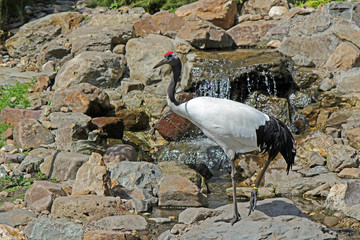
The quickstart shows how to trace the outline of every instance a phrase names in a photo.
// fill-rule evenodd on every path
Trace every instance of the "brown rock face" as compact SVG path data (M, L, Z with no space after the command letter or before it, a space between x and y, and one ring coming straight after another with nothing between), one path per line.
M212 23L216 26L220 27L224 29L228 29L232 27L234 23L237 12L237 8L235 2L231 0L230 1L226 0L200 0L200 1L183 6L177 9L175 13L178 17L184 18L190 14L194 14L201 18L201 19L206 20Z
M213 49L228 48L232 47L233 43L233 39L228 35L224 29L220 28L205 20L203 20L195 15L190 15L185 18L186 21L184 25L180 30L177 35L177 37L181 38L190 42L192 46L201 49Z
M124 130L124 126L123 119L119 117L97 117L99 118L94 118L92 119L92 123L96 125L98 128L107 133L109 138L122 139Z
M232 37L235 42L237 46L256 46L260 40L271 28L275 26L276 22L277 21L268 21L262 20L258 21L248 21L238 24L226 32Z
M44 210L46 210L50 211L51 209L52 204L55 199L56 198L60 196L66 196L66 195L65 191L61 188L60 184L44 181L35 181L33 185L26 191L25 197L25 201L28 208L34 211L36 211L40 212Z
M144 37L151 33L155 33L160 32L158 33L164 34L171 31L174 32L178 32L184 24L184 20L173 13L166 11L161 11L151 16L147 16L142 18L134 23L134 27L136 36L139 36Z
M75 195L81 192L83 193L88 191L89 192L93 192L97 195L102 195L107 196L111 195L110 185L110 179L109 174L100 154L96 153L93 153L87 162L82 165L79 169L77 173L75 181L72 192L74 196Z
M74 112L80 112L92 117L100 116L107 112L111 108L110 103L109 96L105 92L98 88L87 83L84 83L62 90L57 91L52 95L51 100L52 104L60 104L68 107Z
M1 111L0 117L0 121L2 122L6 122L13 126L15 126L21 121L27 119L36 119L36 120L40 119L40 118L42 111L40 110L17 109L15 108L3 108Z
M130 145L124 144L118 144L116 145L110 146L105 153L103 157L105 164L110 164L123 161L136 161L138 156L138 155L134 147Z
M359 48L355 45L349 42L342 42L336 49L334 53L331 55L326 64L327 67L333 67L338 68L343 70L347 70L353 67L358 66L360 65L360 52Z
M54 142L54 137L52 133L36 120L34 119L26 119L22 121L15 127L14 132L14 140L16 144L17 145L21 148L25 150L35 148L37 148L43 145L49 144Z
M165 206L198 207L207 205L207 200L205 196L200 192L198 187L192 182L187 178L176 175L167 175L163 180L159 188L159 206Z

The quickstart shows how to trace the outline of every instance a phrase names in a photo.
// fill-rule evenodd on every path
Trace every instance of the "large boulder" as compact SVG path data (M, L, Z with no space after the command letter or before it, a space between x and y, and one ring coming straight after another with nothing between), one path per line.
M336 49L332 54L326 63L327 68L328 67L333 67L338 68L343 70L347 70L355 66L359 66L360 64L360 49L350 42L342 42Z
M34 119L39 120L41 116L42 112L41 110L18 109L15 108L3 108L1 111L0 117L0 121L2 122L6 122L10 124L15 127L20 121L31 118Z
M232 47L234 43L232 38L227 34L225 30L221 28L216 26L209 22L201 19L195 15L190 15L185 18L185 23L182 28L178 31L177 37L185 40L191 43L191 45L199 49L215 49L228 48Z
M98 26L87 26L76 29L71 33L70 38L70 42L72 46L71 52L75 54L85 51L93 51L104 52L108 50L113 50L114 47L119 44L126 44L127 41L135 36L133 26L130 24L120 24L116 27Z
M146 219L143 217L139 215L133 215L127 214L129 215L113 216L106 217L96 222L95 225L102 228L113 230L138 230L138 231L146 229L148 225Z
M153 15L144 17L134 23L134 27L136 36L139 36L144 37L151 33L155 33L159 32L163 35L167 33L175 32L175 33L179 31L183 25L184 24L184 20L179 17L173 13L172 13L168 11L161 11Z
M53 201L58 197L62 196L66 196L66 193L58 183L54 183L46 181L35 181L30 188L26 191L25 198L25 202L28 208L34 211L39 212L46 210L50 211Z
M9 54L13 57L21 57L25 56L34 55L38 53L43 44L52 40L61 34L65 34L69 32L81 22L84 18L82 14L77 12L64 12L62 13L52 14L28 23L22 26L16 34L12 37L6 41L5 46Z
M31 119L26 119L21 121L15 128L13 134L14 140L16 144L16 145L25 150L41 147L39 146L44 145L50 144L54 142L54 137L52 133L47 129L38 121L30 118Z
M88 83L82 83L80 84L60 89L54 92L50 97L51 105L59 107L63 106L67 107L74 112L79 112L88 115L92 117L103 116L106 112L110 110L111 106L109 97L102 89L92 85Z
M175 51L174 46L172 42L169 38L158 35L150 34L144 38L138 38L129 40L126 46L126 57L128 66L130 70L130 79L133 81L139 81L147 85L149 85L161 81L167 73L166 79L170 79L169 72L170 74L170 68L160 68L160 70L154 70L153 68L157 62L163 59L163 54L169 51Z
M263 37L264 37L269 30L275 26L276 21L273 20L269 21L261 20L259 21L246 21L238 24L227 31L227 32L232 38L235 42L237 46L257 46L262 38Z
M106 52L84 51L63 65L56 76L54 86L53 85L54 90L66 89L70 86L76 85L82 83L88 83L98 87L111 87L116 85L119 81L123 74L125 67L125 60L123 55L115 54L110 52Z
M193 14L199 17L204 20L206 20L212 23L216 26L220 27L224 29L228 29L232 27L234 23L237 12L237 8L234 0L229 1L225 0L201 0L196 2L195 2L178 8L175 13L178 17L184 18L189 15Z

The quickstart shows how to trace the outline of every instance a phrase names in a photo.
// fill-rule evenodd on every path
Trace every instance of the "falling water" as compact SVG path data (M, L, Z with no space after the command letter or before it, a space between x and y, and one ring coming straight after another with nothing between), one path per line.
M199 83L196 92L197 95L202 96L208 96L212 97L230 99L230 93L231 87L229 78L226 78L222 80L205 80Z

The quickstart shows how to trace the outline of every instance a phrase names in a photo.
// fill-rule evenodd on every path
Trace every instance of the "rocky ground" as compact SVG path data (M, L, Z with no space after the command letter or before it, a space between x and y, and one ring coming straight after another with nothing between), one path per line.
M263 1L249 0L238 15L233 1L201 1L181 7L174 13L164 11L151 15L140 8L111 10L103 8L89 9L83 1L54 1L64 9L51 12L41 12L42 7L26 8L33 21L11 31L14 35L5 42L0 55L0 85L37 81L29 91L32 105L29 109L2 108L0 119L15 126L1 136L7 140L1 151L0 173L5 185L17 186L16 191L1 191L0 236L5 239L235 239L239 236L243 239L344 239L358 236L359 226L359 145L360 127L357 120L359 115L360 27L359 2L336 2L314 9L289 6L286 1ZM297 144L296 162L289 175L285 175L286 164L280 156L270 167L259 190L263 199L252 216L247 216L248 203L239 203L242 220L231 227L227 224L213 222L217 218L230 217L232 208L230 204L217 208L208 208L212 194L217 194L210 183L212 175L229 166L223 154L216 146L206 141L193 125L168 110L165 96L170 77L170 69L153 70L153 66L167 51L174 51L181 56L184 67L179 88L179 98L184 101L196 95L209 95L243 101L283 120L294 132ZM266 157L250 154L235 160L238 171L238 193L240 198L247 198ZM150 212L158 207L179 208L189 207L178 216L152 216ZM309 199L307 208L282 197L293 196ZM340 233L339 229L348 229L349 233Z

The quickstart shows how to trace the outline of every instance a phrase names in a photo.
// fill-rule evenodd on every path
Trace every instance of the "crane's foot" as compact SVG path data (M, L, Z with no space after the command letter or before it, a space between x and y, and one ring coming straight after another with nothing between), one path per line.
M216 222L222 222L231 223L232 226L237 222L241 220L241 218L240 214L238 214L234 215L232 218L224 219L218 219L214 221Z
M248 216L249 215L250 215L253 210L254 212L257 203L258 189L256 188L254 188L251 193L250 202L250 208Z

